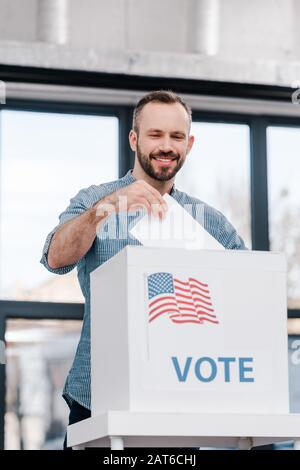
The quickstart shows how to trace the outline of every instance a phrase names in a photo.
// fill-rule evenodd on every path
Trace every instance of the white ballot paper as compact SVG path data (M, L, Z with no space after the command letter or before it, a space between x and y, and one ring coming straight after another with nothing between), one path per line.
M166 193L163 197L167 204L168 208L164 219L147 214L141 219L137 223L129 232L145 246L152 247L167 247L193 249L225 249L222 245L203 228L201 224L196 221L185 208L180 205L176 200Z

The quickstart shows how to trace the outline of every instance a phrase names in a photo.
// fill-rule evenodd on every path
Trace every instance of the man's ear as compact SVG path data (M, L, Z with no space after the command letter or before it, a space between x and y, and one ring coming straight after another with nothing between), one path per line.
M189 153L193 146L195 139L196 138L192 135L190 135L188 139L188 143L187 154Z
M135 152L137 148L137 135L135 131L133 130L131 130L129 134L129 141L131 149Z

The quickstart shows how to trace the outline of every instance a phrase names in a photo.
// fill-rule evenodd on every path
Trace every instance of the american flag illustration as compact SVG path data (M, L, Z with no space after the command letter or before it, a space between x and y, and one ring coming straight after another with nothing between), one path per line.
M188 280L184 281L174 277L171 273L163 272L158 272L147 276L148 286L148 298L149 302L148 306L149 322L166 315L170 318L173 323L193 323L202 324L205 322L216 324L220 323L215 315L207 283L206 285L193 277L189 277Z

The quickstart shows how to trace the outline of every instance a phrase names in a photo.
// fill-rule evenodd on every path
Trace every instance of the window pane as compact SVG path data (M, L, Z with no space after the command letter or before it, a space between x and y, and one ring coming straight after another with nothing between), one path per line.
M268 181L270 244L271 250L282 251L286 253L288 266L288 302L289 308L300 308L300 232L299 228L300 212L300 188L299 184L300 166L300 156L299 152L300 144L300 128L291 128L269 127L267 131L268 153Z
M250 198L250 169L249 156L250 152L249 135L249 127L245 125L216 123L193 122L191 132L195 137L195 143L184 165L177 178L177 187L207 203L222 212L236 228L248 247L251 248L251 221Z
M6 340L6 402L5 425L5 449L62 449L63 441L68 419L68 407L61 395L65 380L73 358L78 341L81 327L81 321L31 320L16 319L7 321Z
M1 111L0 131L1 135L0 150L0 212L1 216L0 239L0 297L8 299L54 301L82 301L82 295L78 285L75 270L66 276L57 276L48 272L39 262L45 237L58 222L58 216L67 206L70 200L79 190L92 184L98 184L118 178L118 121L117 117L90 116L14 111Z

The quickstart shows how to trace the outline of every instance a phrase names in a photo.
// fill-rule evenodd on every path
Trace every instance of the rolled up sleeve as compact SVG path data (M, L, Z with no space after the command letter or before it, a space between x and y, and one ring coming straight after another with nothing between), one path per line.
M225 248L233 250L246 250L248 249L245 245L244 241L240 235L238 234L236 230L228 220L223 216L222 215L222 220L220 226L220 233L219 237L221 241L221 242Z
M40 260L40 262L46 269L52 273L61 275L69 272L75 267L76 267L77 263L70 265L58 268L51 268L48 263L48 254L50 245L53 237L59 225L56 227L49 233L47 237L43 248L42 257Z
M77 195L70 200L70 203L66 210L60 214L59 219L59 224L47 235L45 243L43 249L42 256L40 262L46 269L52 273L61 275L65 274L69 272L76 267L77 263L54 269L49 266L48 259L49 248L53 237L56 232L58 228L66 222L84 213L87 209L93 205L93 200L89 197L88 193L89 188L80 190Z

